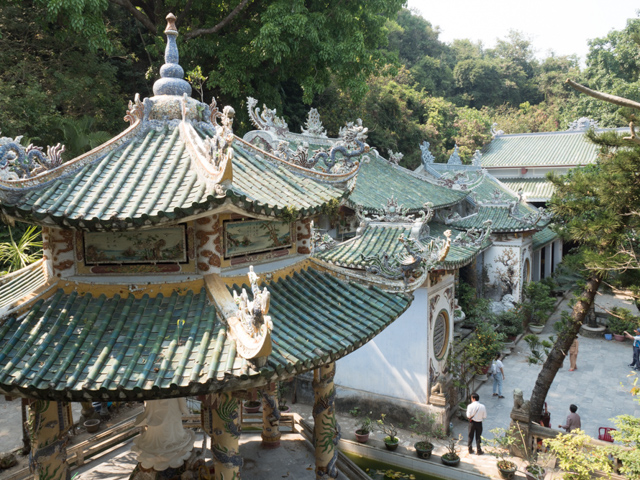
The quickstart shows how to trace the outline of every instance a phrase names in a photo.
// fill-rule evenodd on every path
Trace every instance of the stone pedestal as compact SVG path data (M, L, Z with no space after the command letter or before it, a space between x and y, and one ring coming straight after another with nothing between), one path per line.
M30 469L37 480L68 480L70 476L69 468L66 457L67 432L72 422L70 405L67 403L38 400L29 404L29 417L28 426L31 438L32 455L30 459Z
M190 430L185 430L182 424L182 415L188 413L186 398L170 399L146 401L144 412L137 417L136 424L144 428L142 434L134 440L133 452L138 453L138 461L140 466L146 470L152 469L158 472L166 470L170 468L175 469L180 468L191 455L193 449L195 436L194 432Z
M335 397L336 393L333 381L335 374L335 363L330 363L315 370L313 383L314 397L313 415L314 419L314 442L316 462L316 480L335 480L338 475L337 461L338 455L337 445L341 437L340 428L335 416Z
M281 432L280 434L279 427L280 413L278 409L276 398L276 388L274 383L270 383L261 390L260 393L262 400L263 421L262 440L262 446L266 448L276 448L280 446Z
M202 411L203 427L206 433L211 436L212 444L212 452L214 460L215 480L230 480L240 478L240 469L244 463L239 451L239 440L241 428L239 422L239 402L229 391L220 394L208 396L206 400L202 405Z

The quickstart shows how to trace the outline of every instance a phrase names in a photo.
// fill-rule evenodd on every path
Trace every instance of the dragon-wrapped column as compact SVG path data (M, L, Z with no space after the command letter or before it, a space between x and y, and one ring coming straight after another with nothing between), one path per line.
M65 402L59 402L38 400L29 404L29 417L28 426L31 437L32 455L30 459L30 468L36 479L45 480L69 480L70 474L66 453L67 433L69 428L72 424L71 410L69 404Z
M280 446L281 433L279 430L280 413L278 408L275 394L276 392L275 385L274 383L270 383L260 390L260 395L262 399L263 415L262 446L266 448L276 448Z
M229 391L215 395L208 396L207 401L203 403L202 417L204 430L212 438L212 450L215 472L215 480L231 480L240 478L240 469L244 463L239 451L239 440L241 429L239 421L239 402Z
M341 436L340 429L335 416L335 387L333 382L336 367L334 362L322 366L314 371L313 387L314 391L314 405L313 409L314 425L314 441L316 464L316 480L332 480L338 477L337 459L338 455L338 450L337 446Z

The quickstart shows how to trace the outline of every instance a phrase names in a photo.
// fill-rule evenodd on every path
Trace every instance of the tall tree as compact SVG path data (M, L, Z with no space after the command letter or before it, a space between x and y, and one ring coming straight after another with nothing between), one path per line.
M640 269L638 254L640 250L640 212L637 208L640 204L640 142L634 143L613 132L598 135L591 131L587 134L590 139L601 147L601 153L597 164L571 170L566 176L549 176L557 189L550 203L550 209L555 215L555 227L563 237L578 243L586 280L582 292L575 300L571 314L562 319L558 336L536 381L531 398L531 414L533 422L539 420L547 393L572 343L592 306L596 294L602 283L612 276L630 269Z

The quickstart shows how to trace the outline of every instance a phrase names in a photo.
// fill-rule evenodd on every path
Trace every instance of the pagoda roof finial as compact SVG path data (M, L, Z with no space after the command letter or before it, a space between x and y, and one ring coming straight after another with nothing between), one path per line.
M160 69L160 74L161 78L154 83L153 88L154 95L174 95L181 96L186 93L189 97L192 92L191 86L187 81L183 79L184 74L184 70L179 64L179 55L176 40L178 35L178 31L175 24L176 18L171 12L166 16L167 22L167 26L164 32L167 37L167 42L165 52L165 62Z

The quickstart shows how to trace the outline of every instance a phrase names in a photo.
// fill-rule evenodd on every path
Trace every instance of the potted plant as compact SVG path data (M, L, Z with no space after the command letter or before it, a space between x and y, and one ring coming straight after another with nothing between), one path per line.
M277 392L278 410L282 413L286 413L290 411L290 407L287 404L287 400L286 396L290 389L288 382L280 381L277 385Z
M447 447L446 445L447 450L445 454L442 455L441 460L444 465L451 466L456 466L460 463L460 458L457 452L456 446L457 442L462 440L462 435L459 435L458 440L453 437L449 437Z
M501 353L504 339L504 334L497 332L493 326L486 322L479 322L476 328L475 336L465 348L466 353L468 356L470 365L477 375L485 375L497 353Z
M378 426L385 435L384 441L385 445L388 450L392 451L396 450L399 444L399 439L397 436L397 428L386 418L386 414L381 414L381 417L377 421Z
M512 461L507 459L510 455L510 448L516 444L515 429L508 431L502 428L497 428L490 431L494 434L494 438L488 440L483 438L483 442L492 448L487 452L498 459L497 463L497 467L500 472L501 477L507 480L513 479L517 470L517 465Z
M611 314L608 319L608 328L613 335L614 339L621 342L625 340L624 331L631 332L639 326L638 317L633 316L629 310L622 308L616 307L611 310Z
M541 333L548 317L555 307L555 300L551 294L551 287L545 283L537 282L529 282L524 287L523 291L525 300L521 305L521 309L524 316L524 321L533 333Z
M421 440L414 444L417 456L423 459L430 459L434 446L430 439L435 438L440 438L444 437L444 433L440 425L437 424L437 419L435 413L419 411L412 417L412 423L409 428L414 433L412 434L422 438Z
M373 422L369 416L365 416L360 421L355 432L356 440L360 443L366 443L372 430L374 426Z
M260 412L261 404L261 402L256 400L249 400L244 402L243 406L246 413L256 413Z

